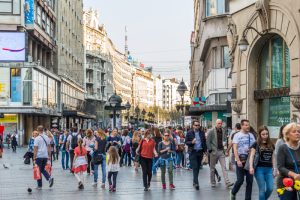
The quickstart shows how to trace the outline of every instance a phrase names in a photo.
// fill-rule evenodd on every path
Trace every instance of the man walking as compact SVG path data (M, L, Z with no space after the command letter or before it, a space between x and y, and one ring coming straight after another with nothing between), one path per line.
M73 170L74 152L74 150L78 145L78 139L82 139L80 133L79 135L77 127L73 127L72 129L72 133L68 136L67 141L67 149L69 150L70 160L71 167L70 172L73 173L74 173Z
M211 187L216 187L215 172L215 167L218 160L221 165L222 170L225 183L227 188L228 188L234 184L229 181L228 176L225 166L226 166L225 157L226 156L224 155L228 156L227 152L226 155L224 152L224 145L226 142L226 137L225 132L222 128L222 123L223 123L221 119L217 119L216 122L216 127L209 130L206 143L210 158L210 173Z
M61 159L62 168L65 170L69 168L69 152L67 150L67 141L68 135L69 135L67 130L65 130L63 134L60 135L59 141L60 149L62 154Z
M199 190L199 184L198 177L201 164L203 158L203 154L207 151L205 134L204 132L200 130L200 125L199 121L195 120L197 121L193 121L192 126L193 124L193 129L188 132L186 136L186 142L185 142L188 147L188 150L189 156L193 171L193 184L196 190Z
M54 178L51 177L45 169L45 167L48 161L51 157L51 153L50 142L49 138L44 134L43 129L44 131L43 126L41 126L41 125L37 127L37 130L39 134L34 140L34 160L35 164L39 167L41 173L43 174L47 181L49 181L49 187L52 187L54 182ZM42 176L41 179L37 180L37 185L38 183L37 189L42 189Z
M241 121L241 131L235 134L233 140L233 146L236 163L236 170L237 180L235 183L233 188L230 193L231 200L235 200L236 199L236 195L238 192L244 181L244 176L246 176L246 187L245 200L251 200L252 189L253 177L248 171L244 169L245 164L247 159L250 154L250 148L253 144L255 142L255 138L253 134L249 132L250 128L250 125L248 120L244 119L242 120Z

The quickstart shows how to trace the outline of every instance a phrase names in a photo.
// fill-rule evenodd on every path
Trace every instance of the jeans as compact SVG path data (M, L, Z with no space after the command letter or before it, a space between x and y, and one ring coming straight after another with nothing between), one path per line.
M153 159L152 166L152 173L155 174L157 173L157 168L155 167L154 166L157 161L159 158L158 157L154 157Z
M199 172L201 164L203 157L203 150L198 150L200 151L193 150L190 154L189 159L190 157L191 166L193 170L193 182L195 185L199 185L198 176L199 176Z
M46 158L37 158L36 160L36 164L39 168L42 175L43 174L47 181L49 181L50 177L50 176L46 170L45 171L45 167L47 163L48 159ZM38 187L42 187L42 177L41 175L41 179L37 180Z
M65 150L60 151L62 152L62 156L61 160L62 168L64 169L68 169L69 167L69 152L68 152Z
M259 191L259 200L267 200L270 196L272 194L273 188L273 184L274 184L273 180L272 167L257 167L255 170L255 177L258 185Z
M141 165L143 174L143 184L145 188L149 188L148 187L150 184L152 176L152 160L151 158L147 158L141 157L141 163L140 161Z
M106 160L105 156L104 156L102 164L99 164L101 165L102 173L102 184L105 184L106 174ZM96 165L94 163L94 182L97 182L98 180L98 169L99 165Z
M169 184L173 184L173 164L171 163L169 163L168 168L169 180ZM166 179L165 177L167 165L166 163L165 165L161 166L161 176L162 184L166 184Z
M87 173L90 174L91 170L94 170L94 166L92 160L92 156L90 155L90 151L87 151L87 160L88 158L87 164L88 162L87 167Z
M183 159L183 152L177 152L176 155L176 165L179 166L180 166L181 163Z
M239 167L236 163L236 169L237 181L236 181L232 190L232 194L235 195L237 194L244 181L244 176L246 176L246 187L245 200L251 200L252 188L253 179L253 175L250 174L249 171L245 170L244 167Z
M123 165L124 159L125 156L125 166L127 163L128 160L128 166L131 166L131 154L132 153L128 152L123 151L122 154L122 156L120 160L120 165Z
M74 156L74 150L69 150L70 159L71 165L71 172L73 170L73 166Z
M119 172L110 172L109 170L108 175L108 181L110 186L115 189L116 187L116 181L118 173Z

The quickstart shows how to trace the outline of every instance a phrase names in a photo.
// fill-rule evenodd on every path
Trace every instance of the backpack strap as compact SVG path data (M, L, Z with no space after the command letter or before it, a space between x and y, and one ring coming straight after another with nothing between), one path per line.
M287 144L285 144L287 147L289 153L293 161L294 167L295 172L298 174L299 174L299 170L297 164L297 163L290 149Z

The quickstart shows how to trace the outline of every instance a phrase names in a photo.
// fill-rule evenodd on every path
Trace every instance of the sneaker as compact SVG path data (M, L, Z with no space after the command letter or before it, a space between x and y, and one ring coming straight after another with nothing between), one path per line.
M219 183L221 180L221 176L218 176L217 179Z
M145 186L144 191L148 191L150 190L146 187Z
M49 180L49 187L51 188L53 186L54 182L54 178L51 177Z
M95 182L91 185L94 187L97 187L97 182Z
M162 184L162 189L166 189L166 184Z
M170 184L169 188L170 186L170 190L175 190L175 188L174 184Z
M230 190L230 200L236 200L236 196L232 194L232 190Z
M112 191L113 189L112 185L109 185L109 191Z
M227 189L228 188L234 185L234 183L229 182L227 183L226 184Z
M38 190L42 190L42 187L37 186L36 189Z
M78 188L80 189L84 189L84 186L82 182L80 181L78 184Z
M215 182L214 184L213 182L211 185L212 188L215 188L216 186Z
M116 192L116 188L114 188L113 187L112 192Z
M150 186L150 181L147 186L149 190Z
M104 189L105 189L105 183L102 183L101 188Z

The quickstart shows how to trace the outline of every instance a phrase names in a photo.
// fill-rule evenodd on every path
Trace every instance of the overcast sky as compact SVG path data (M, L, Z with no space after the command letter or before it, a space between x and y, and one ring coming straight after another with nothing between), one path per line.
M117 48L124 53L124 44L125 26L127 26L128 34L128 42L130 54L136 59L148 66L153 66L155 75L160 74L166 78L175 77L181 79L182 76L189 83L189 72L188 63L190 59L190 35L193 28L193 0L84 0L84 5L85 9L93 8L98 10L100 15L100 23L104 24L109 36Z

